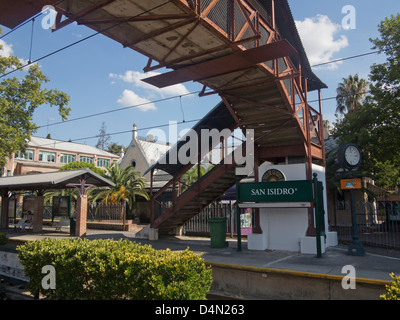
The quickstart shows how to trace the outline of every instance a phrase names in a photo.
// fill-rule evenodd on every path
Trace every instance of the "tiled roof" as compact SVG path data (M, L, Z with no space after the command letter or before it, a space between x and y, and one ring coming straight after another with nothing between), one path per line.
M163 155L170 149L170 146L168 145L163 144L155 142L146 141L141 139L137 139L143 149L144 155L147 161L149 162L150 166L156 163L161 157Z

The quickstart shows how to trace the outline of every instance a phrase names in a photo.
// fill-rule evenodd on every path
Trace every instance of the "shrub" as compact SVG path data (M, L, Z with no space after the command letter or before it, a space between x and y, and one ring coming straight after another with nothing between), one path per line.
M6 233L0 233L0 245L4 245L7 244L8 240L8 239L6 235Z
M381 299L384 300L400 300L400 276L396 276L396 275L392 273L391 276L393 280L391 283L391 284L386 286L386 292L385 294L380 296Z
M151 246L138 244L127 240L100 240L74 239L46 239L38 241L30 242L18 247L18 255L21 262L24 266L25 275L30 278L29 289L32 293L40 292L46 299L81 299L85 300L94 299L98 300L119 299L205 299L212 281L211 269L204 264L204 259L188 250L177 252L166 250L155 250ZM42 271L42 266L52 265L56 272L56 289L43 290L41 282L45 275Z

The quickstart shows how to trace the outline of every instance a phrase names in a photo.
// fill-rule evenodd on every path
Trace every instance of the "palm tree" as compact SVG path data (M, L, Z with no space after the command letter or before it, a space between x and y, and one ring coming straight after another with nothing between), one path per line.
M44 192L44 203L48 203L51 204L53 203L53 199L54 197L65 196L69 196L71 195L74 202L76 202L79 193L77 189L75 188L68 188L70 189L52 190L48 190Z
M336 95L337 107L336 112L343 114L347 111L347 113L351 114L359 109L367 93L369 86L369 82L364 79L359 78L358 73L354 76L351 75L347 78L343 78L341 83L339 83L337 90L337 97Z
M139 196L149 200L150 198L145 189L145 179L141 177L139 172L135 171L131 166L121 170L117 163L113 163L110 168L106 168L107 172L106 177L114 183L116 187L108 188L96 188L88 191L92 199L92 203L99 201L106 204L126 203L131 210L136 201L136 197Z

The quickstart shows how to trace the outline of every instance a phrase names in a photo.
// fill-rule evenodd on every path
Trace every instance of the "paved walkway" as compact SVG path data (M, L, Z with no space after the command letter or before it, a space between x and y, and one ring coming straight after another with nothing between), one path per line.
M209 238L187 237L173 237L152 241L135 238L135 232L112 231L102 230L87 230L87 239L111 238L116 240L125 239L151 245L155 249L183 250L187 248L197 253L202 253L205 260L209 262L232 265L285 270L327 275L345 276L347 272L342 273L342 268L347 265L351 265L355 267L357 278L391 281L390 273L400 274L400 252L376 249L366 247L366 255L361 257L347 255L347 246L330 247L319 259L314 255L310 255L284 251L252 251L247 249L247 242L242 240L242 251L238 252L236 240L228 240L229 247L223 248L211 248ZM49 237L54 238L69 238L69 232L62 231L55 232L53 228L45 228L42 233L36 234L31 231L18 231L8 230L8 237L13 240L22 241L30 241Z

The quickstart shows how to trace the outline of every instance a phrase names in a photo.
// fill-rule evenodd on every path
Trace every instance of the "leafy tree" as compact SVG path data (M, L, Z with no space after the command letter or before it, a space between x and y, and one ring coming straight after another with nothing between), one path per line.
M336 112L343 114L346 112L351 113L355 111L359 110L360 106L366 95L368 90L369 84L365 79L359 78L358 73L354 76L351 75L347 78L343 78L343 80L338 86L336 99L337 103L337 107Z
M371 68L371 73L370 78L375 83L370 87L375 100L379 103L381 107L394 108L397 117L400 101L400 12L396 16L392 15L383 20L378 27L380 34L380 38L370 39L371 42L375 45L373 49L380 49L387 57L386 62L381 64L374 64Z
M74 161L76 162L71 162L67 164L66 164L59 169L59 171L63 171L72 170L83 169L87 168L96 173L104 177L106 176L106 172L102 169L97 167L93 164L91 164L84 162Z
M400 124L400 14L383 20L379 25L380 37L371 40L375 45L374 49L380 49L387 57L386 62L381 64L374 64L371 68L370 78L372 82L370 86L370 94L355 112L347 114L335 124L333 135L338 139L338 143L351 142L357 143L363 151L363 163L361 169L372 174L378 185L385 187L393 187L399 184L400 178L400 173L398 169L400 165L400 136L399 132Z
M120 155L122 149L124 153L126 150L126 148L122 145L116 144L118 143L112 142L108 147L106 151L112 153L116 155Z
M106 168L107 172L106 177L114 183L116 187L106 188L96 188L89 191L93 203L97 201L108 204L126 203L131 210L133 205L136 201L136 197L139 196L149 200L150 198L145 189L145 179L139 175L141 174L135 170L130 166L122 170L120 168L115 162L110 168Z
M182 187L182 192L189 188L193 183L197 182L198 178L198 165L196 165L190 169L183 175L182 176L182 181L184 184ZM200 166L200 178L204 175L214 167L215 166L211 165L206 169L204 166Z
M0 166L5 165L5 158L15 151L19 150L24 151L31 136L38 128L36 124L32 122L34 112L39 106L47 104L51 106L57 106L62 120L65 120L69 114L71 109L67 105L69 101L69 96L65 93L55 89L51 90L42 86L50 80L41 71L39 65L35 64L30 66L26 74L21 78L4 76L10 69L17 69L22 67L22 64L16 56L9 56L7 57L0 57L0 75L4 75L0 80Z
M44 193L44 203L48 203L52 204L53 203L53 199L54 197L63 196L72 196L72 201L76 203L79 193L77 189L75 188L66 188L68 189L46 190Z

